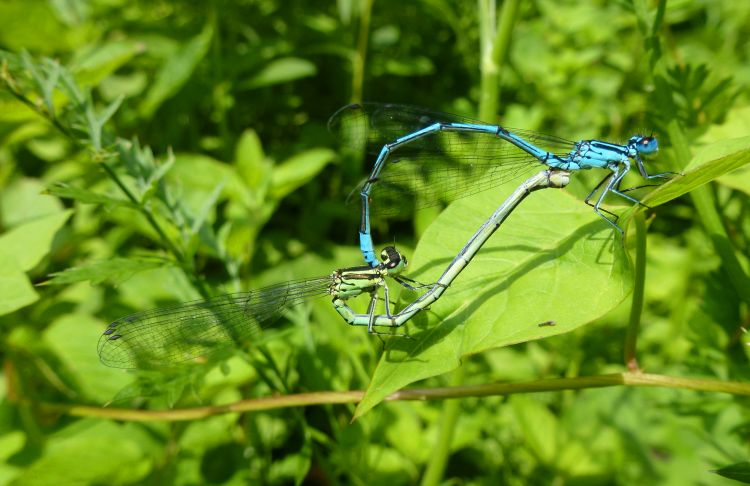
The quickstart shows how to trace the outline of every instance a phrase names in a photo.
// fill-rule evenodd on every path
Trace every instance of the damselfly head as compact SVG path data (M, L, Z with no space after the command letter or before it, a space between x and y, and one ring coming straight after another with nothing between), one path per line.
M633 147L639 154L644 155L648 155L656 153L658 150L658 144L657 140L653 135L649 136L636 135L630 138L629 142L629 146Z
M382 265L393 274L397 274L404 270L408 264L406 256L402 255L394 246L388 246L383 249L380 256L381 257Z

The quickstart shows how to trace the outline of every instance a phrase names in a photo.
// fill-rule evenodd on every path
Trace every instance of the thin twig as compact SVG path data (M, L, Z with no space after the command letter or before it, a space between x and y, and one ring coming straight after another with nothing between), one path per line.
M621 373L570 378L559 378L513 383L501 383L433 388L400 390L387 397L386 401L451 399L458 398L477 397L609 387L617 386L658 387L750 396L750 384L746 383L695 378L686 378L663 375L625 372ZM37 403L37 409L44 413L54 413L82 417L95 417L134 422L195 420L226 413L241 413L326 404L338 404L357 403L365 396L364 390L343 392L316 392L242 400L231 404L168 410L144 410L47 403Z

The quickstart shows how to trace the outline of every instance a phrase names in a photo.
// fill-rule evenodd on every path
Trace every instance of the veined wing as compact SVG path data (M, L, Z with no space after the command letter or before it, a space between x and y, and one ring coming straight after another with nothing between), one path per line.
M172 366L199 358L203 358L246 342L265 328L271 326L286 309L307 300L328 294L332 280L330 276L283 283L248 292L229 294L208 299L188 302L141 312L116 320L109 325L99 340L98 351L101 361L106 365L119 368L133 368L148 369Z
M346 145L357 148L365 147L368 153L377 155L384 145L436 123L457 123L475 125L497 125L461 116L408 105L376 103L369 102L346 105L329 118L328 129ZM544 150L560 155L566 155L572 148L574 143L566 139L529 130L504 127L503 128ZM465 131L462 136L452 141L454 147L465 145L470 149L474 143L473 137L490 137L499 147L508 143L491 135ZM421 151L435 152L444 148L427 137L410 142L404 149L408 151L407 147ZM487 146L483 152L485 158L493 158L492 149Z
M414 139L392 150L379 172L370 174L372 209L373 217L409 214L414 210L454 200L496 187L506 182L528 175L539 168L539 160L493 133L470 131L437 131L423 137ZM329 122L329 129L348 145L366 148L367 152L378 155L384 145L436 123L458 123L476 125L488 125L477 120L406 105L370 103L347 105L333 115ZM564 156L572 150L573 143L563 139L522 130L507 129L515 134L547 151ZM374 158L367 163L375 164Z

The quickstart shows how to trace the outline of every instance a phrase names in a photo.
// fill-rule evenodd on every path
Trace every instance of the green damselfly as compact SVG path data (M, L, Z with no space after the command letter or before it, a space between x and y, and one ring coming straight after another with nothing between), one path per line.
M391 277L410 289L413 281L399 276L407 265L407 259L393 247L387 247L381 252L382 262L377 267L363 266L339 269L326 276L278 284L247 292L223 295L140 312L118 319L107 326L98 343L98 353L102 362L111 367L148 369L166 367L203 359L232 347L241 346L257 337L261 331L274 325L287 309L312 299L331 295L334 307L347 323L354 326L366 326L369 332L377 334L376 327L394 327L390 320L389 295L386 277ZM356 313L348 304L347 300L368 293L371 299L367 314ZM375 310L381 288L386 311L385 316L375 316Z

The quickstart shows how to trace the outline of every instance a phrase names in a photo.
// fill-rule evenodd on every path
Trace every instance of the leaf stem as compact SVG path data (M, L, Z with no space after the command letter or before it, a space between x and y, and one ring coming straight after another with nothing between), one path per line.
M657 387L750 396L750 383L694 378L686 378L653 374L625 372L613 374L538 380L514 383L496 383L423 389L406 389L398 391L387 397L387 401L414 400L428 400L491 396L623 386L636 387ZM44 413L65 414L71 416L104 418L134 422L195 420L224 413L243 413L324 404L343 404L360 402L366 394L363 390L342 392L316 392L242 400L231 404L169 410L143 410L49 403L37 403L37 409Z
M353 54L352 65L352 87L351 102L361 102L363 98L363 90L365 63L370 32L370 20L373 0L361 0L361 10L356 49Z
M480 29L480 65L481 77L478 119L491 121L496 117L499 110L500 88L500 78L502 71L502 65L505 60L510 49L511 37L519 4L519 0L507 0L503 2L499 18L496 14L496 0L478 0L478 9Z
M740 297L748 304L750 304L750 279L741 264L717 209L714 193L711 185L704 185L694 189L689 193L698 214L700 220L713 244L715 250L722 262L722 266L730 281ZM691 157L689 149L690 144L681 125L675 120L668 125L668 132L679 168L686 166Z
M184 263L184 257L182 253L167 236L166 234L150 212L146 210L140 202L124 183L110 166L104 162L99 163L108 175L115 183L118 187L129 200L138 207L139 211L145 216L149 223L166 245L180 263Z
M422 486L431 486L440 484L441 480L443 476L450 453L456 426L461 406L461 402L457 400L449 400L444 403L440 423L437 442L430 456L421 483ZM464 378L464 371L465 367L461 366L452 372L451 383L452 386L456 386L463 382Z
M211 295L204 281L198 277L194 270L194 265L168 236L151 212L144 206L128 188L115 172L106 162L102 161L99 164L118 187L133 204L135 204L139 211L146 219L159 236L166 247L173 255L193 285L194 285L203 298L207 298Z
M632 296L631 307L628 326L624 346L624 361L629 371L634 372L639 371L636 353L637 339L639 332L644 300L645 279L646 269L646 253L647 245L645 217L643 211L637 211L633 218L635 224L636 232L634 288Z

